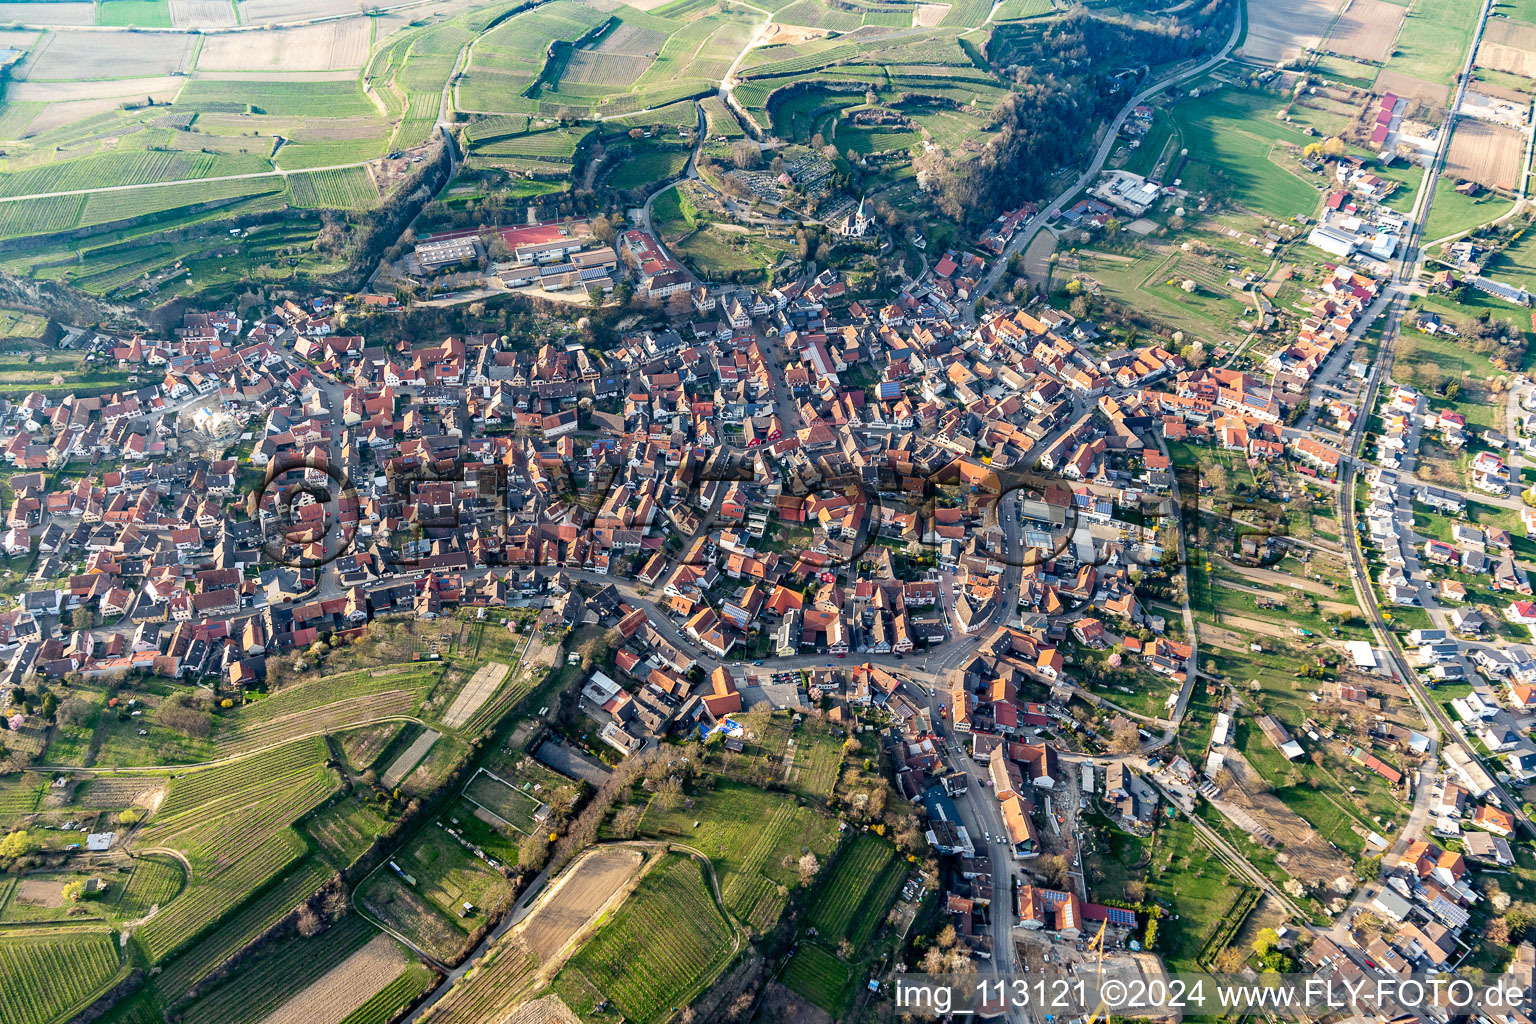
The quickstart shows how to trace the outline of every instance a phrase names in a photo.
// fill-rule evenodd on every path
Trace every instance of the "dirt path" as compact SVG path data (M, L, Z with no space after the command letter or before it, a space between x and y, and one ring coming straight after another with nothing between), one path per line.
M1271 570L1241 566L1224 559L1221 562L1222 567L1238 573L1257 584L1263 585L1271 589L1250 591L1272 597L1274 586L1284 586L1299 590L1319 597L1337 599L1338 592L1319 582ZM1238 589L1249 589L1225 580L1219 580L1220 585Z

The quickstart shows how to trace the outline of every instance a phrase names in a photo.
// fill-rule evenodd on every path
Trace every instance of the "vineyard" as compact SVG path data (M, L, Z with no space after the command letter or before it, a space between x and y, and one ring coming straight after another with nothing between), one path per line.
M887 909L905 874L902 864L891 844L868 833L863 833L853 840L835 862L807 916L808 923L815 927L820 940L834 946L847 939L855 950L862 950L883 920Z
M751 786L721 779L710 791L693 794L693 808L668 812L651 803L642 818L641 831L649 836L687 836L687 842L708 855L720 880L726 907L758 932L767 931L777 920L788 898L778 890L798 883L794 866L803 845L824 860L836 846L836 826L815 811Z
M412 961L387 985L381 989L355 1010L344 1018L341 1024L389 1024L396 1019L403 1007L410 1005L417 997L434 983L437 977L432 970L417 961Z
M167 905L180 893L185 878L182 868L175 861L162 857L152 855L137 858L132 874L116 895L115 913L119 918L136 919L148 913L152 907Z
M850 993L850 972L848 966L818 942L802 939L797 950L785 968L781 978L782 983L835 1017L842 1013Z
M11 823L36 810L41 799L49 791L46 776L34 773L16 775L8 775L0 780L0 821Z
M298 995L371 941L379 932L357 914L349 914L336 924L309 940L278 944L264 949L244 962L225 980L192 1003L181 1016L185 1024L254 1024L265 1019L291 998Z
M264 932L320 888L330 872L313 857L305 860L239 909L169 963L158 979L157 987L170 1001L179 998L248 943Z
M332 802L305 821L302 827L316 842L328 858L339 868L349 867L363 855L389 824L372 801L357 793L353 793Z
M121 961L118 945L109 931L53 930L41 933L10 934L0 946L0 1019L9 1024L48 1024L68 1015L96 997L119 973Z
M223 756L280 742L291 733L318 734L363 723L347 720L359 717L366 704L356 704L357 700L375 700L381 709L386 702L392 706L398 694L409 693L418 701L436 684L441 673L441 665L421 664L385 669L364 669L320 677L283 690L279 695L256 700L225 714L216 722L215 735ZM363 716L377 719L402 712L380 710L375 714ZM323 751L323 741L311 739L312 750ZM325 760L323 753L316 760Z
M322 764L327 756L323 739L314 736L237 762L177 778L164 804L136 840L141 848L168 846L181 850L191 863L196 881L207 878L280 833L295 838L287 827L336 789L339 782L333 770Z
M734 956L733 928L716 905L701 865L689 855L669 854L643 878L632 895L586 945L573 956L561 973L577 972L609 998L626 1019L644 1024L669 1018L676 1007L687 1004Z
M310 117L344 117L373 115L377 110L364 94L357 80L300 82L259 80L225 81L194 79L187 82L177 95L175 107L189 112L220 113L261 113L274 116Z
M238 155L219 155L163 150L105 153L21 169L11 169L0 175L0 196L8 197L92 188L113 185L132 185L227 174L269 171L271 164L262 158Z
M301 208L346 209L369 209L379 201L379 192L365 167L350 167L290 175L288 181L290 200L293 206Z
M254 890L264 885L307 851L307 845L291 829L284 829L268 838L212 877L189 885L182 895L143 925L134 935L149 962L158 963L236 907Z
M461 980L449 992L431 1011L430 1024L482 1024L486 1021L499 1019L516 1001L525 985L531 980L540 962L538 956L529 949L520 936L513 935L504 939Z

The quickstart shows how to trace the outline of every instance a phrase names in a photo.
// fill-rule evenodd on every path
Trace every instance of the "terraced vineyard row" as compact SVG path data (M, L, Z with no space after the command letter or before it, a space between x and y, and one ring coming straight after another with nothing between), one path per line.
M569 963L594 983L630 1021L647 1024L670 1017L675 1007L686 1004L732 957L732 928L719 909L709 891L702 867L690 856L668 853L664 862L649 872L614 916Z
M290 200L295 207L344 210L370 208L378 203L379 193L365 167L351 167L294 175L288 178Z
M38 935L10 936L0 946L0 1019L9 1024L46 1024L89 1001L117 975L121 962L120 952L110 931L60 930Z
M133 873L117 895L116 912L121 917L133 919L148 913L152 907L168 905L181 890L185 879L183 870L176 862L160 856L151 855L137 858Z
M429 1019L432 1024L480 1024L485 1021L501 1018L539 966L539 958L520 938L512 937L509 942L505 940L435 1006Z
M849 937L854 918L864 904L877 879L896 855L895 847L867 833L858 836L837 859L808 915L807 921L817 929L818 936L825 942L834 945Z
M167 827L144 831L145 841L178 849L186 855L198 880L205 879L241 857L245 852L281 832L337 789L340 780L330 767L313 766L305 774L291 777L282 788L250 797L249 802L238 804L221 804L217 813L204 818L185 816Z
M359 915L353 912L311 941L278 945L265 950L244 962L224 981L194 1002L181 1017L185 1024L256 1024L332 969L380 933Z
M289 828L271 837L209 880L189 885L182 895L149 921L135 933L135 938L150 963L157 963L189 941L244 900L251 892L262 886L305 853L308 848L303 840Z
M157 987L170 1000L175 1000L188 991L202 978L216 969L248 943L264 932L301 902L315 893L331 872L315 858L308 858L284 875L269 888L255 897L171 962L158 978Z
M385 718L410 714L419 706L424 689L391 689L386 691L344 698L324 705L263 718L253 716L218 736L217 747L220 756L233 756L254 751L302 734L320 732L331 733Z
M234 763L182 775L174 781L170 794L155 815L154 824L159 825L188 811L204 817L219 802L245 802L256 792L266 790L325 761L327 753L323 738L311 737Z

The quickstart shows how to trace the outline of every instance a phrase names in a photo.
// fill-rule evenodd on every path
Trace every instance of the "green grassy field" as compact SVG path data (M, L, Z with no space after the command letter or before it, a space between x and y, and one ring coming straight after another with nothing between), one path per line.
M98 25L135 26L141 28L169 28L173 26L168 0L102 0L96 4Z
M679 148L640 152L624 160L607 181L611 188L620 189L643 187L680 174L688 161L688 150Z
M1229 89L1177 104L1170 112L1189 152L1188 163L1207 167L1212 186L1231 195L1234 201L1257 212L1284 219L1314 212L1320 204L1320 195L1313 185L1276 163L1275 158L1289 146L1304 146L1309 137L1273 118L1278 99L1266 93L1244 93Z
M1453 0L1414 0L1399 32L1392 55L1385 66L1387 70L1401 72L1432 82L1449 84L1462 67L1477 20L1477 12Z
M709 790L693 795L694 807L667 812L652 803L641 822L642 834L662 838L675 835L709 856L720 880L725 903L732 913L758 931L766 931L777 920L788 900L777 889L799 885L793 864L805 846L824 861L836 845L837 826L813 810L751 786L722 780Z
M648 1024L670 1018L678 1007L686 1004L724 968L734 954L735 931L715 901L701 866L694 858L681 854L665 854L597 934L568 961L553 985L574 1009L582 1005L584 990L568 976L578 975L608 998L627 1020Z
M1477 199L1455 193L1455 181L1447 176L1442 176L1436 181L1430 211L1423 235L1425 242L1466 231L1495 219L1509 211L1513 204L1485 189Z

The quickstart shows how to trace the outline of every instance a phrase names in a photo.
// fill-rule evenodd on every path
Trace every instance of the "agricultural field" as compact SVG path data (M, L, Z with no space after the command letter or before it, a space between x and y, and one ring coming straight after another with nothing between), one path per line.
M221 756L231 756L258 750L299 737L335 731L385 718L403 716L414 712L439 680L442 666L427 663L388 670L367 670L328 676L285 689L277 695L250 702L220 716L213 731L215 746Z
M293 1000L313 1001L313 1020L336 1024L403 969L407 960L396 941L384 936L357 914L350 914L314 937L275 944L247 959L223 981L198 997L181 1016L189 1024L252 1024L268 1020L294 1021L290 1007ZM332 973L350 964L359 968L356 992L338 992ZM327 1014L320 1009L339 1000L340 1004Z
M120 951L111 931L78 929L35 929L6 935L0 943L0 1018L10 1024L49 1024L58 1019L64 1019L99 996L126 972Z
M458 958L470 930L484 922L489 908L501 905L511 891L501 875L467 851L440 826L422 829L405 849L391 859L398 872L388 864L381 866L358 890L361 909L407 937L438 959L450 963ZM462 918L459 913L466 901L477 909Z
M714 900L704 867L690 855L667 853L642 878L638 886L620 908L568 962L554 981L554 990L578 1013L591 1011L590 991L596 989L630 1020L646 1024L670 1018L676 1006L685 1005L730 962L739 941L736 931Z
M1352 0L1339 17L1327 39L1325 48L1331 52L1375 63L1383 62L1391 55L1392 45L1407 11L1406 7L1383 0Z
M1525 156L1525 139L1521 132L1474 118L1462 118L1454 131L1445 164L1445 174L1457 179L1474 181L1483 186L1513 193L1520 184Z
M303 829L318 845L326 857L338 868L348 868L363 855L390 824L390 820L380 808L378 802L362 792L354 792L325 806L303 822Z
M1413 0L1399 33L1392 54L1385 67L1388 72L1401 72L1435 84L1449 84L1462 67L1478 18L1454 0Z
M640 826L642 834L657 838L678 837L708 855L720 881L726 907L758 933L771 929L788 902L788 889L799 884L793 864L804 846L824 861L836 846L837 826L818 812L749 785L721 780L711 790L694 795L694 807L668 812L653 804L647 808Z
M254 890L248 901L168 962L156 982L156 990L170 1002L190 991L204 977L216 970L248 943L263 933L319 889L330 873L315 857L304 859L264 889Z
M863 950L885 918L886 911L906 874L894 846L865 832L855 838L839 856L819 888L817 898L808 912L807 923L816 928L818 938L833 947L846 939L857 953Z

